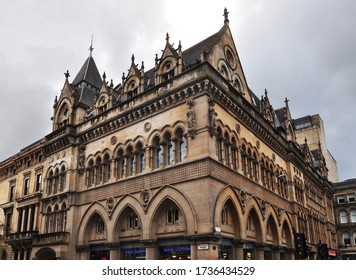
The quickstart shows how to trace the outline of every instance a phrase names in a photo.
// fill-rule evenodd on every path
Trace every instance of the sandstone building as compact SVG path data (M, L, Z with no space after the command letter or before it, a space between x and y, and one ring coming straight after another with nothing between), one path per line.
M344 260L356 260L356 179L350 179L345 181L334 184L335 198L335 216L337 233L338 247L340 254L340 258Z
M296 140L295 128L287 100L285 107L275 111L270 103L267 91L259 99L252 91L247 82L229 26L228 13L225 9L223 26L218 32L184 51L180 42L175 49L167 33L163 54L155 56L155 67L148 70L132 56L130 70L122 75L122 81L117 85L99 73L91 52L72 82L67 70L63 88L53 106L53 131L41 139L0 164L0 185L6 244L11 246L15 259L295 259L295 233L302 233L306 236L307 257L314 260L317 256L317 245L320 241L330 248L337 247L333 207L333 192L331 184L327 179L327 170L322 150L316 159L307 144L299 145Z

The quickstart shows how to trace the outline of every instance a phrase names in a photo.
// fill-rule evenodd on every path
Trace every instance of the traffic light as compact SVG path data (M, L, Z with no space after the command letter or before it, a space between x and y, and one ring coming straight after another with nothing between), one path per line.
M296 255L296 259L306 259L308 255L307 252L307 248L305 234L303 233L295 233L295 241Z
M324 260L328 259L328 249L327 244L323 244L319 243L318 246L318 259Z

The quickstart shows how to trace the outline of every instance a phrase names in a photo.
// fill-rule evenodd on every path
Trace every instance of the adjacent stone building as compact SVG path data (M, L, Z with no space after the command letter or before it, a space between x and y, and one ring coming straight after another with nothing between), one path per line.
M0 164L0 187L6 198L0 206L3 210L6 229L5 240L12 248L14 259L272 259L317 258L317 245L320 241L335 249L337 245L333 208L333 190L323 156L323 150L319 150L320 156L315 159L308 145L297 145L295 126L288 105L275 111L270 103L267 91L259 99L252 91L247 82L229 26L228 13L225 9L223 27L216 33L184 51L180 41L175 49L167 33L163 53L155 57L155 67L148 70L132 56L130 70L122 75L122 81L117 85L99 73L91 51L79 72L71 82L67 71L63 88L53 105L53 131L41 139ZM295 234L303 234L306 238L305 255L296 253Z
M346 260L356 260L356 179L351 179L334 184L335 198L335 207L336 223L338 246L341 259Z

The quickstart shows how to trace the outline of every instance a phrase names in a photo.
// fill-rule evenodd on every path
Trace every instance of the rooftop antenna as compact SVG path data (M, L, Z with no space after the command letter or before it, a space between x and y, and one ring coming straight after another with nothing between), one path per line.
M92 52L94 48L93 47L93 36L92 34L91 40L91 44L89 49L90 51L90 57L92 57Z

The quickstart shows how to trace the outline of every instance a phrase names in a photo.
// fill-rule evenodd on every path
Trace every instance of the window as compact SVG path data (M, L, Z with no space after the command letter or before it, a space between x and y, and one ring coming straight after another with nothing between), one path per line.
M217 128L216 143L216 151L218 158L219 161L222 161L223 159L223 139L222 132L220 127Z
M175 223L178 223L179 221L179 209L176 207L174 207L167 210L167 223L171 224Z
M29 178L25 178L24 181L23 195L28 195L29 193L29 188L30 180Z
M111 172L111 167L109 155L106 154L104 157L103 166L103 173L104 171L103 178L103 182L105 183L109 181Z
M138 227L138 217L136 213L134 213L130 214L127 218L128 218L128 223L127 228L130 229L137 229Z
M103 233L105 229L105 225L103 220L101 219L97 221L96 226L96 233Z
M36 176L36 180L35 191L38 192L41 190L41 184L42 178L42 174L37 174Z
M88 187L90 187L94 185L94 181L95 175L94 177L95 172L93 160L90 160L88 165L87 172L87 183Z
M14 200L15 190L15 185L11 185L9 189L9 202L10 202Z
M125 173L125 158L123 154L123 150L121 148L118 152L118 170L117 168L118 174L118 178L123 178Z
M356 232L354 232L353 235L353 240L355 246L356 244Z
M129 146L127 149L128 160L127 171L127 176L131 176L134 175L134 168L135 158L132 146Z
M165 163L163 163L167 166L172 164L174 156L173 155L173 146L172 142L171 135L170 133L166 133L164 137L165 145L164 144L164 149Z
M63 191L64 188L66 183L66 177L65 168L66 167L62 166L61 171L59 177L59 191Z
M163 68L163 71L166 72L162 74L162 82L164 82L174 77L174 69L172 67L172 63L168 62L168 64L167 62Z
M226 207L225 206L222 210L221 215L221 222L223 225L227 225L228 215L228 211Z
M353 223L356 223L356 210L351 210L351 214L350 212L351 216L350 214L351 218L351 222Z
M136 173L142 173L144 169L145 163L145 155L142 143L138 143L136 147L137 160L136 161Z
M347 246L349 245L349 246L351 245L350 234L348 232L344 232L342 236L343 244Z
M348 216L346 211L340 211L340 223L348 223Z
M337 197L337 200L338 204L342 204L345 203L345 197L344 196L341 196Z
M162 152L160 142L160 140L158 136L156 136L153 140L153 148L152 146L153 152L153 168L156 169L160 167L162 162Z
M186 142L185 138L183 134L183 130L180 128L176 131L177 146L176 151L177 155L176 158L176 162L182 162L186 155Z
M238 152L235 138L232 138L231 154L232 168L236 170L237 170L238 166Z
M347 198L348 202L355 202L355 195L353 194L349 194L351 195L347 195Z
M230 154L229 156L230 146L229 137L228 133L225 133L224 136L224 150L225 160L225 164L229 166L230 164Z
M50 195L52 192L53 186L54 180L53 182L54 178L53 172L52 169L49 173L47 180L47 195Z

